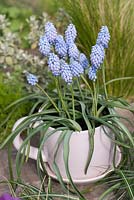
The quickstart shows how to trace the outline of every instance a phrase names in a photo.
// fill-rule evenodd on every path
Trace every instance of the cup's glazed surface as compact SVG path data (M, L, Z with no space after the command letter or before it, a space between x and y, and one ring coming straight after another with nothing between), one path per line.
M91 161L86 174L84 173L87 160L89 156L90 147L89 143L90 137L88 133L88 131L74 132L71 136L69 144L69 168L71 175L73 179L82 179L91 178L99 175L103 171L105 172L111 164L113 160L113 144L111 140L106 134L103 129L101 125L100 127L95 128L94 141L94 149ZM61 133L56 132L55 134L48 139L46 144L44 146L44 153L47 152L47 159L46 159L51 169L54 170L53 167L54 155L56 148L56 143L58 138ZM67 178L64 161L63 156L63 144L62 142L57 153L56 160L56 162L60 170L60 172L63 178Z
M80 179L87 179L98 176L107 170L109 166L111 166L113 159L113 149L114 145L111 139L106 135L111 131L107 128L102 126L100 126L95 129L94 140L94 149L91 161L86 174L84 173L87 160L89 156L90 147L89 142L90 138L90 134L88 134L88 131L74 132L72 133L69 144L69 170L73 180L74 178L75 180ZM44 162L47 162L52 171L54 171L53 167L54 157L55 152L57 147L57 141L59 137L62 132L58 131L52 135L48 138L44 145L42 152ZM66 179L67 178L64 161L63 154L64 149L63 148L63 143L61 143L56 156L56 163L60 171L62 177ZM21 134L18 134L15 139L13 143L17 150L18 149L19 149L23 141L20 135ZM31 145L30 150L29 157L30 157L36 160L37 158L38 148L32 147ZM15 124L13 128L14 131L17 127L25 118L20 118ZM54 129L50 127L48 131L52 130Z

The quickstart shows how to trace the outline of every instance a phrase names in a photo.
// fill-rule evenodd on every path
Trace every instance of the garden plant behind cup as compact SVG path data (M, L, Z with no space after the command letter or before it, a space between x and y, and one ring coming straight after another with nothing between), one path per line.
M20 155L22 154L37 160L37 167L39 175L43 178L45 172L51 177L59 180L64 189L66 189L65 182L69 183L75 192L80 198L84 198L77 188L75 184L80 184L93 182L99 180L119 166L120 161L124 159L124 154L126 161L129 154L129 149L134 148L134 141L129 131L120 121L121 118L116 111L118 107L132 111L131 107L126 101L121 98L109 97L107 91L107 83L105 77L105 65L103 64L106 51L110 38L108 27L103 25L97 37L96 44L92 47L89 61L84 53L81 53L78 49L75 42L77 32L73 24L69 24L65 32L64 37L58 34L56 29L51 22L46 22L44 35L40 37L39 44L39 51L48 59L48 67L51 74L51 82L55 84L55 88L51 92L49 88L43 89L38 83L38 77L28 72L26 74L28 83L34 87L37 87L37 92L26 97L10 105L9 108L17 104L21 104L26 101L35 101L33 108L28 116L20 119L15 123L12 133L4 142L1 147L5 146L8 142L13 142L18 151L16 159L17 172L19 177L24 157ZM36 134L40 135L38 147L30 146L30 141ZM25 139L22 140L20 134L23 132L27 133ZM99 74L102 78L98 78ZM42 169L44 173L40 173Z

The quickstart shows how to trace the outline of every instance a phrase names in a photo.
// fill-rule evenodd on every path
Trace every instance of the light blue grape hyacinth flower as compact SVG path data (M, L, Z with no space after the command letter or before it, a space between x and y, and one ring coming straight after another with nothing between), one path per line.
M71 59L70 66L71 71L73 76L75 77L79 77L80 75L84 73L84 69L80 63L78 61Z
M70 66L62 59L60 60L61 66L61 76L64 81L69 85L71 84L73 80L73 76L71 70L70 71Z
M97 74L96 76L97 72L97 69L93 66L92 65L89 69L88 75L90 80L95 81L97 78Z
M84 53L80 53L79 57L79 61L82 66L84 69L88 67L89 65L89 63L87 58L85 54Z
M41 36L39 40L39 45L38 43L39 47L39 51L45 56L48 56L51 51L51 46L47 39L48 38L44 35L45 36Z
M52 53L51 52L48 58L48 66L50 70L54 76L59 76L61 73L60 59L59 58L56 54Z
M52 24L54 23L48 22L45 24L45 35L47 39L50 44L54 44L55 42L55 40L57 36L57 31L54 25Z
M59 56L60 57L62 58L67 56L67 47L64 39L62 35L58 35L56 38L55 43L55 50Z
M38 83L38 79L37 76L34 75L28 72L27 71L26 76L27 80L29 84L33 86L37 84L35 83Z
M101 45L105 48L108 48L108 44L110 39L110 34L107 26L102 26L100 32L98 34L97 42L95 42L99 45Z
M68 45L69 45L75 41L77 34L77 32L75 26L73 24L69 24L65 32L65 40L67 44Z
M100 68L100 66L103 62L104 61L105 53L103 46L96 44L96 45L92 47L91 52L90 59L92 67L93 65L96 69Z
M74 59L78 60L80 53L76 45L74 44L76 43L71 43L68 48L68 53L69 57Z
M97 78L97 71L100 67L104 60L105 55L105 51L104 49L108 47L108 45L110 38L109 30L108 30L107 26L102 26L97 38L96 45L92 47L91 52L90 59L91 63L91 67L90 67L88 75L90 80L91 80L95 81Z

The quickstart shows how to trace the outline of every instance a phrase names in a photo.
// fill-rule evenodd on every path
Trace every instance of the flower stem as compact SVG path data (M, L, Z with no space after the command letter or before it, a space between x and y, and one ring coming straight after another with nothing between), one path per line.
M91 88L89 84L83 75L81 75L81 77L84 82L90 91L91 95L92 99L93 97L93 93Z
M97 100L97 98L96 85L94 81L93 84L94 93L93 93L91 88L89 84L85 78L83 77L85 76L81 76L83 81L84 81L86 85L90 91L93 103L92 106L92 112L95 117L97 114L97 103L98 105Z
M36 86L41 90L39 91L43 91L41 92L46 95L55 108L59 114L60 112L60 111L53 100L47 93L40 85L36 83Z
M63 109L66 113L69 119L71 119L70 115L67 108L65 103L62 97L62 94L59 86L60 86L59 82L55 77L56 87L58 91L59 96L62 104Z
M77 83L78 87L79 90L81 95L82 101L84 101L84 97L82 93L81 85L80 84L79 79L77 79Z
M98 99L96 90L97 88L96 89L96 84L94 80L93 82L94 96L93 101L93 105L92 109L95 117L96 115L97 117L97 108L98 100L96 99Z
M105 71L105 65L103 63L102 70L102 75L104 88L105 98L108 99L108 95L106 85Z
M73 115L73 120L75 120L75 108L74 97L74 93L72 85L69 87L71 88L72 98L72 103Z

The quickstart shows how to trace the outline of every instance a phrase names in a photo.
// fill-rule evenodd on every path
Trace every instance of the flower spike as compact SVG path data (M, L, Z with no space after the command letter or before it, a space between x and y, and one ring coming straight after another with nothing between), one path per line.
M96 45L92 47L91 53L90 57L91 63L97 70L103 62L105 54L104 49L101 45L96 44Z
M110 34L107 26L102 26L100 32L98 34L97 42L95 42L99 45L101 45L105 48L108 48L108 44L110 39Z
M37 84L35 83L38 83L38 78L34 75L30 73L27 72L26 75L27 80L29 84L33 86Z
M95 81L97 78L96 74L97 72L96 68L92 66L91 66L89 70L88 75L90 80Z
M70 71L70 67L62 58L61 63L61 76L62 78L68 85L72 83L73 76L71 70Z
M67 45L68 45L73 42L74 42L77 35L77 32L75 26L73 24L69 24L65 32L65 38Z
M50 53L48 60L48 65L50 70L54 76L59 76L61 73L60 61L59 57L55 54L54 53Z
M79 60L79 61L83 68L87 68L89 65L88 59L87 58L84 53L80 53Z
M45 36L46 36L48 41L50 44L54 44L55 40L57 36L57 31L54 25L52 24L54 23L48 22L45 24Z
M67 56L67 48L66 44L62 35L58 35L56 38L55 43L55 49L58 55L62 58Z
M71 43L68 48L68 51L69 57L74 59L78 60L80 52L79 51L76 45L74 44L76 43Z
M84 71L84 70L81 64L78 62L74 60L72 60L70 64L70 68L73 76L78 77L85 72Z
M44 56L48 56L51 50L51 46L46 37L47 36L41 36L39 40L39 50Z

